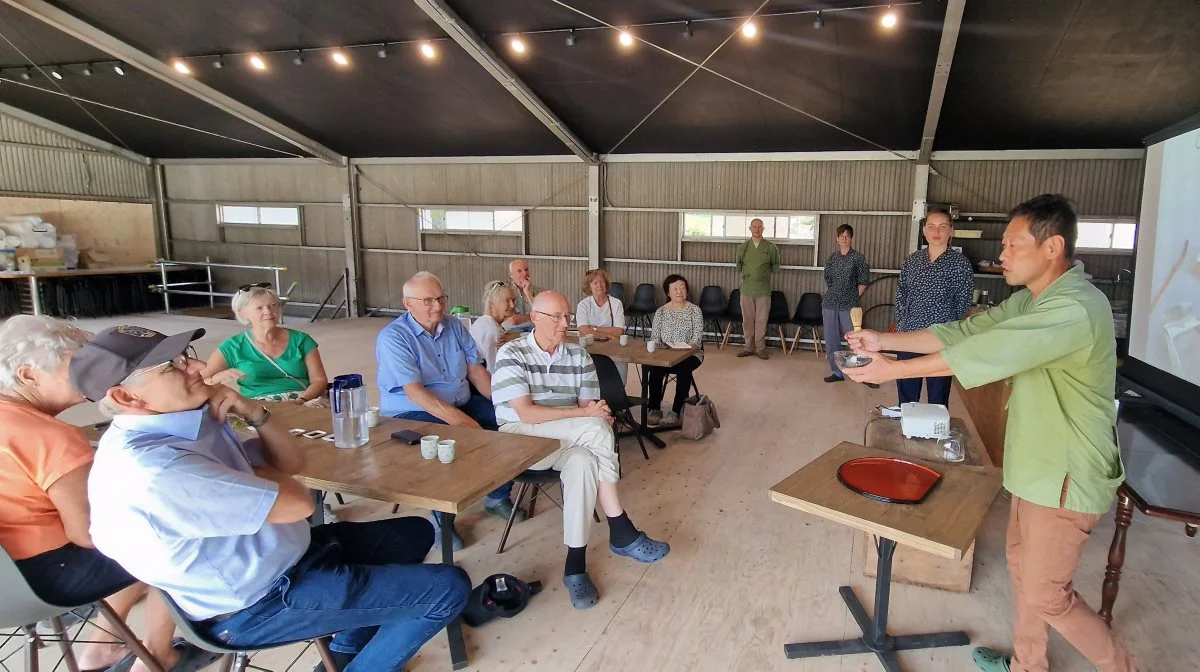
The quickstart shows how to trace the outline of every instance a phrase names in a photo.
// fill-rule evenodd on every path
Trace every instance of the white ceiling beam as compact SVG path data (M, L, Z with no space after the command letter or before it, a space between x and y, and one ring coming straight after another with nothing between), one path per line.
M945 18L922 135L917 163L925 165L929 163L936 131L939 120L955 50L961 26L966 0L948 0Z
M278 138L297 148L333 165L346 166L346 157L274 119L188 76L179 74L166 63L57 7L42 0L0 0L6 4L27 14L66 34L106 53L156 78Z
M151 162L149 158L120 146L114 145L95 137L70 128L8 104L0 103L0 113L67 138L103 152L111 153L131 161L147 165Z
M599 163L596 155L497 55L443 0L412 0L415 4L433 20L519 102L568 147L571 152L590 164Z

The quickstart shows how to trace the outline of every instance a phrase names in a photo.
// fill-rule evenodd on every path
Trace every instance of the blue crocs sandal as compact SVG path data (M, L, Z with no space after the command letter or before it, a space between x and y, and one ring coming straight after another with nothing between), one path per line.
M639 532L638 537L631 543L625 547L619 548L610 544L610 549L614 554L630 558L642 563L654 563L664 558L670 551L670 546L665 542L657 541L650 538L643 532Z
M972 658L980 672L1009 672L1011 657L989 648L980 647L973 650L972 654Z
M569 597L574 608L581 610L590 608L598 603L599 599L598 591L586 573L564 575L563 582L567 589Z

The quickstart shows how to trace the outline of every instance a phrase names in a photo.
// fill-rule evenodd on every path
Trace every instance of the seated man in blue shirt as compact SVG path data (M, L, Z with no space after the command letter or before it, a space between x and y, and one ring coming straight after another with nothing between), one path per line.
M94 546L140 580L165 591L205 636L235 648L260 649L338 632L330 647L345 672L397 671L431 638L462 611L471 587L465 572L452 566L420 564L434 542L432 525L420 518L407 517L360 524L336 523L311 530L305 520L315 509L308 490L291 476L303 469L305 457L284 423L272 420L268 409L225 386L207 386L200 375L205 363L183 354L204 329L168 337L143 327L121 326L102 331L73 355L69 369L72 386L113 416L111 428L102 436L88 483ZM242 443L224 420L226 413L237 413L256 429L258 438Z
M491 377L469 332L456 318L447 318L445 310L447 298L442 283L434 274L422 271L411 277L403 286L403 302L408 312L385 327L377 337L376 351L381 414L392 417L497 431L494 407L491 401ZM507 520L512 512L510 494L512 486L510 481L489 494L484 503L485 510ZM462 550L463 542L456 530L452 530L454 551ZM440 545L441 524L437 524L436 544ZM517 520L524 520L524 512L518 512ZM436 513L433 518L436 525L440 519Z

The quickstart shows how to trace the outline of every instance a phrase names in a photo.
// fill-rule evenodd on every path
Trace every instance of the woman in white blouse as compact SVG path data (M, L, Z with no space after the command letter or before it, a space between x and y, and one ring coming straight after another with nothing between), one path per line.
M588 271L585 275L582 286L583 292L588 295L578 303L576 311L576 321L580 335L592 335L604 338L619 338L625 331L625 319L622 301L608 294L610 282L605 271L597 268ZM627 361L614 358L623 383L627 380Z
M484 358L487 369L491 372L495 372L495 363L498 347L511 338L501 324L514 315L516 303L515 293L506 283L499 281L490 281L485 286L482 297L483 315L473 321L469 331L480 353Z
M671 368L647 367L649 393L648 406L650 410L648 420L651 425L679 423L679 414L691 390L694 371L701 365L704 354L702 347L704 320L701 308L688 300L689 288L687 280L682 275L670 274L664 281L662 287L669 300L657 310L653 318L651 339L660 345L671 343L685 343L700 348L696 353ZM671 373L676 376L674 400L670 407L662 407L665 394L666 379Z

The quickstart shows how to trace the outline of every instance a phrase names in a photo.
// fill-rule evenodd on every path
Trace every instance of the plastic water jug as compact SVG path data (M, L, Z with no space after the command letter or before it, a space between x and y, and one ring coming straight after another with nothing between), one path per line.
M330 393L330 403L332 411L332 424L334 432L334 445L338 448L355 448L366 444L369 439L369 430L366 414L367 410L366 393L360 373L335 376Z

